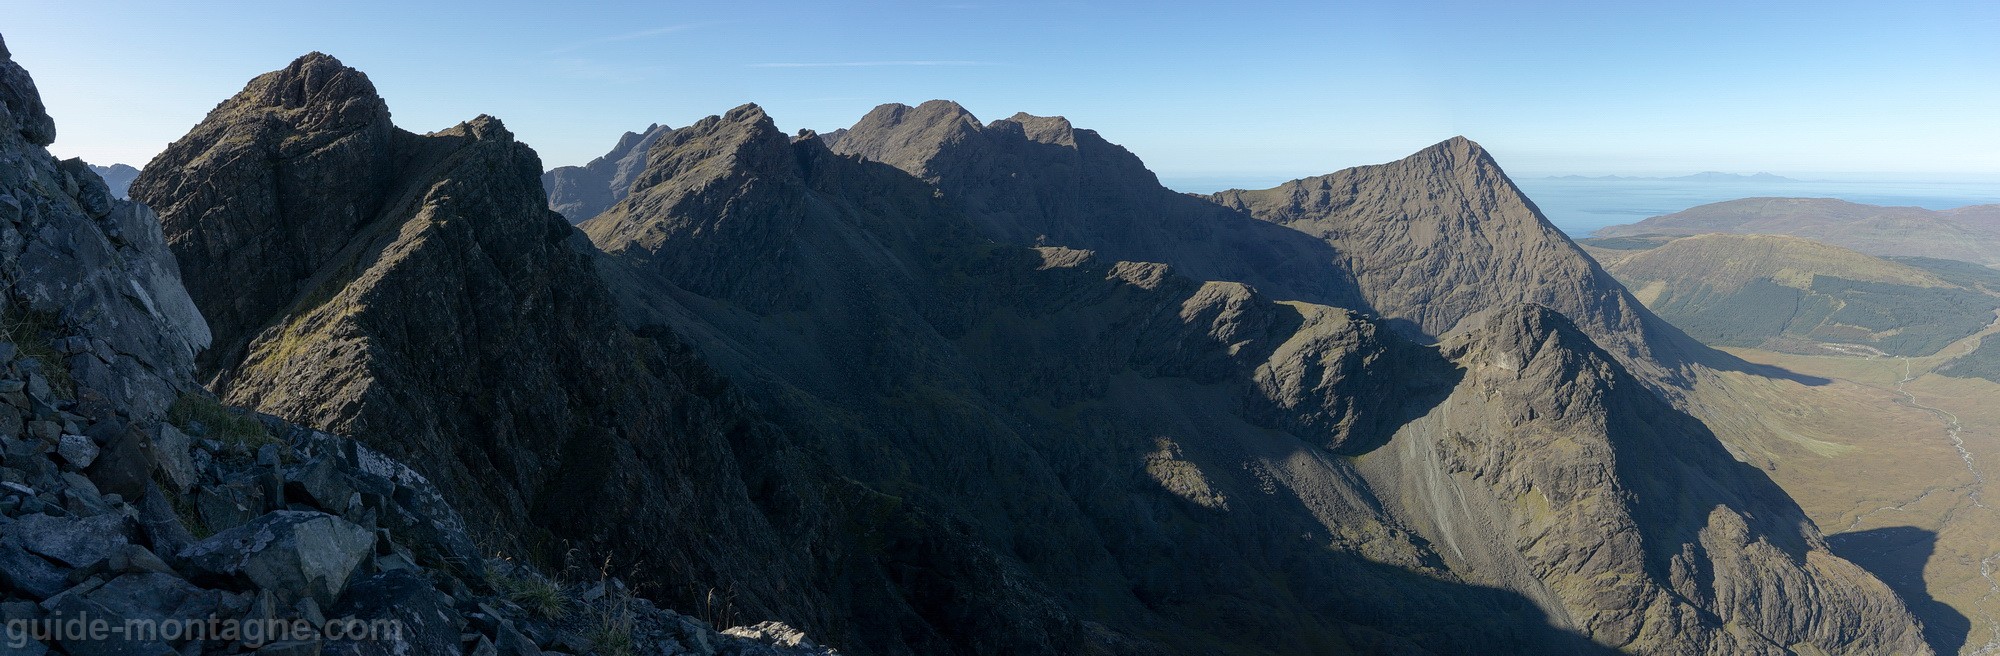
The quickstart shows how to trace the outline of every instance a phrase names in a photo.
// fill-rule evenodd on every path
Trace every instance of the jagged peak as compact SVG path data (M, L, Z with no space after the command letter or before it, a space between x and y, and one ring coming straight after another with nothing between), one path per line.
M5 44L4 35L0 35L0 59L11 59L11 53Z
M633 195L699 168L715 174L755 172L778 173L794 169L799 165L793 149L793 139L777 129L773 119L758 104L746 103L720 115L709 116L665 136L647 153L644 168L631 185Z
M771 118L765 110L755 103L746 103L730 110L721 117L724 122L733 123L773 123Z
M1042 116L1022 112L1018 112L1008 117L1005 121L1038 127L1045 127L1064 130L1075 130L1073 122L1061 115Z
M870 124L897 125L908 123L927 125L959 121L977 125L977 118L957 102L943 99L933 99L914 106L898 103L888 103L877 106L857 122L857 126Z
M366 74L325 53L314 51L295 59L283 69L260 76L248 84L242 97L264 106L295 108L317 105L336 106L357 102L380 107L383 114L387 113L386 104Z
M1493 160L1489 152L1476 142L1463 136L1453 136L1391 164L1391 166L1402 165L1412 165L1443 170L1448 170L1462 167L1493 166Z
M499 118L484 113L472 119L461 123L450 128L432 133L431 136L446 136L469 137L480 141L491 140L505 143L514 141L514 137Z
M0 104L6 105L4 110L12 114L19 135L30 143L37 146L47 146L54 142L56 135L54 119L48 114L31 75L18 64L12 61L11 54L5 50L4 43L0 43Z

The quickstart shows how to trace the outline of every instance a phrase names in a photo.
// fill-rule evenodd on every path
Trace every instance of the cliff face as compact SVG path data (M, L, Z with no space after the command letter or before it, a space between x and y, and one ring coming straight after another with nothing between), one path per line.
M1915 623L1887 587L1826 552L1818 533L1762 474L1735 462L1704 427L1663 402L1559 312L1520 303L1483 312L1432 349L1345 309L1272 299L1251 285L1190 280L1172 266L1116 260L1092 251L988 242L991 228L887 165L834 154L815 136L787 139L761 110L749 105L679 130L656 146L630 197L582 227L601 248L630 323L669 326L769 408L786 429L819 444L842 475L961 523L1067 615L1110 632L1106 648L1311 650L1593 650L1592 644L1649 653L1780 653L1807 646L1832 652L1924 651ZM969 580L942 575L940 587L960 590ZM858 127L834 143L853 148Z
M639 133L629 132L622 136L610 152L582 166L557 167L542 174L541 181L549 200L549 207L574 223L579 223L595 216L625 197L629 192L635 177L642 171L651 145L673 129L656 124Z
M274 315L287 311L317 273L331 267L351 236L382 212L391 194L399 136L389 120L388 110L364 75L318 53L299 59L286 69L259 77L155 159L129 189L133 199L160 211L163 229L176 254L199 263L183 273L189 291L202 305L215 337L215 347L203 355L203 371L216 372L245 355L245 347ZM199 164L205 174L195 177L182 169Z

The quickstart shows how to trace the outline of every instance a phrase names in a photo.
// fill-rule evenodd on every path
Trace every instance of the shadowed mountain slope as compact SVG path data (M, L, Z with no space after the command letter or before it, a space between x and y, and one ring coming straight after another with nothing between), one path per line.
M831 152L817 137L787 138L758 107L746 106L676 131L656 145L631 197L581 227L608 255L603 267L633 324L669 326L792 432L823 445L832 466L872 488L957 521L1066 615L1120 637L1101 643L1178 651L1587 650L1602 647L1673 653L1780 653L1803 646L1839 653L1924 650L1917 627L1886 586L1826 552L1818 532L1762 473L1734 461L1708 431L1658 398L1560 314L1524 303L1495 308L1428 348L1347 310L1271 299L1259 289L1234 282L1199 282L1166 265L1117 260L1097 251L989 242L991 227L900 170Z
M1484 309L1520 303L1539 303L1563 313L1650 382L1684 387L1690 359L1719 359L1646 311L1535 209L1481 147L1458 137L1394 163L1352 169L1259 191L1231 190L1203 198L1166 190L1133 154L1059 117L1017 116L983 125L954 103L936 100L919 106L883 105L837 137L834 149L889 164L935 184L989 236L1006 243L1056 245L1100 251L1108 257L1168 263L1194 279L1242 281L1275 298L1347 307L1387 319L1406 335L1428 341Z
M1368 310L1348 272L1328 265L1337 255L1324 243L1165 188L1134 154L1089 130L1076 128L1063 118L1020 114L983 125L955 102L936 100L914 107L894 103L878 107L832 141L834 151L888 164L936 185L987 236L1009 244L1058 246L1094 250L1109 258L1167 263L1191 278L1247 283L1277 298Z

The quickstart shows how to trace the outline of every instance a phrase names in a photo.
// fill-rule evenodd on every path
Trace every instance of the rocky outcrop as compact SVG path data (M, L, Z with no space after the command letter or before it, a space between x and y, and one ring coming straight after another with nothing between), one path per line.
M189 293L201 303L214 337L214 347L203 355L202 370L213 373L244 357L246 347L271 318L290 309L321 271L338 267L338 256L361 227L373 221L391 200L400 139L386 108L365 76L317 52L260 78L217 108L188 135L164 150L131 185L132 198L158 211L167 238L177 256L200 262L182 273ZM207 165L202 176L191 176L185 169L196 163Z
M642 132L626 132L610 152L582 166L566 166L554 168L542 174L541 183L548 197L550 209L560 213L572 223L579 223L595 216L628 195L636 177L643 169L650 146L673 129L655 123Z
M519 562L487 558L474 547L463 522L422 474L378 452L345 438L235 411L219 411L212 426L191 418L134 426L141 433L183 435L179 441L157 439L147 452L148 467L180 462L197 473L183 485L147 484L131 497L99 487L108 477L53 453L34 435L0 435L0 611L9 623L8 653L121 654L541 654L545 653L782 656L832 655L798 630L774 621L721 631L702 620L660 608L603 573L566 572L551 576ZM254 518L234 527L220 528L192 502L247 480L270 492L245 509ZM63 625L81 616L128 628L95 636ZM0 362L0 386L20 383L22 361ZM0 416L19 418L14 406L2 406Z
M44 148L54 138L54 127L27 72L9 58L0 43L0 100L7 110L0 117L0 274L8 290L0 316L5 332L35 368L25 380L32 390L46 396L52 388L80 400L95 414L157 419L180 393L190 388L194 354L209 345L210 335L202 316L182 286L175 255L166 248L155 216L147 207L113 198L100 178L79 160L56 161Z

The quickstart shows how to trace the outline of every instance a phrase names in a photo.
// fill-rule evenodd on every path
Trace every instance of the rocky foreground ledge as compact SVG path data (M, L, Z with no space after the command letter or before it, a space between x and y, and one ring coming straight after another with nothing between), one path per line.
M14 343L0 341L0 444L5 444L0 479L0 617L6 624L0 654L149 655L232 654L466 654L504 656L543 654L834 654L779 623L723 630L635 597L615 578L566 583L520 563L482 556L458 516L419 473L355 441L217 405L203 395L188 395L173 407L168 419L146 427L82 416L54 390L41 359L24 356Z

